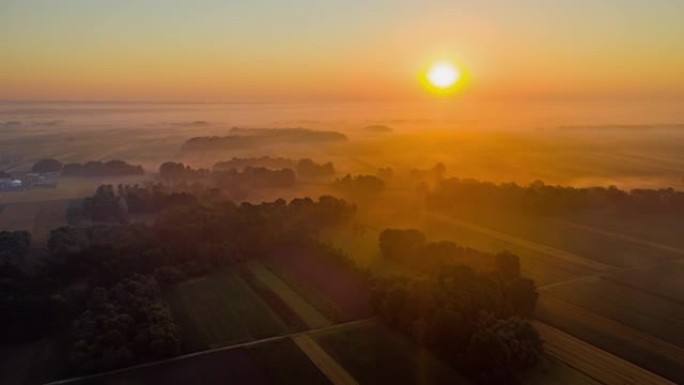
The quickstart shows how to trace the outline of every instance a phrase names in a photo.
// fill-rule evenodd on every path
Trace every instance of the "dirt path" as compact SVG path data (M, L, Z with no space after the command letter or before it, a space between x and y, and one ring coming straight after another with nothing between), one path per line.
M673 253L684 255L684 250L676 247L643 239L625 234L602 229L597 228L573 222L562 220L555 220L556 223L567 226L576 228L609 237L615 239L626 241Z
M358 385L357 381L340 365L326 352L309 335L303 334L292 336L292 339L300 349L330 381L334 385Z
M544 340L546 353L581 371L600 382L609 385L642 385L675 384L668 380L604 351L541 322L534 321L535 326Z
M584 257L574 254L549 246L541 244L474 224L456 219L445 215L429 212L428 211L427 215L438 219L491 237L552 256L556 258L565 260L603 272L607 272L616 269L616 267L609 265Z

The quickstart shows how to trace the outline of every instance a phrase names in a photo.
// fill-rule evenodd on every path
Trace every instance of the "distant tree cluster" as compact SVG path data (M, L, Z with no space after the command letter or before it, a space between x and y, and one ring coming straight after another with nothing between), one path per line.
M31 236L29 232L25 231L0 231L0 264L10 264L19 262L27 253L31 242Z
M358 175L353 177L350 175L346 175L345 177L336 179L332 184L333 188L350 196L357 199L370 198L374 197L385 189L385 183L378 177L371 175Z
M293 170L289 169L272 170L264 168L256 168L248 167L240 171L235 170L220 172L215 172L213 176L216 186L222 189L229 189L237 187L244 189L261 188L285 188L294 186L296 182L296 176Z
M197 204L199 197L208 200L219 199L221 193L216 189L210 189L205 186L178 186L170 187L157 184L146 187L135 185L119 185L115 188L111 185L102 185L97 188L95 194L91 197L84 198L81 204L72 204L67 209L67 217L68 223L74 225L85 219L95 222L110 222L127 223L130 214L145 214L156 213L169 208ZM186 188L193 192L185 192Z
M384 258L389 261L406 266L418 271L432 271L438 269L446 263L456 263L463 264L483 270L490 269L495 266L495 256L475 249L464 247L450 241L427 242L425 235L421 231L413 229L384 229L379 236L379 247Z
M179 332L168 307L161 299L157 282L152 278L141 275L134 275L107 289L99 287L92 291L87 308L73 323L72 331L75 340L70 359L77 369L82 372L104 371L139 362L176 355L179 351Z
M684 193L673 189L636 189L629 191L621 190L613 186L607 188L601 187L581 188L547 185L540 181L527 186L521 186L513 183L507 184L498 184L468 179L453 178L443 181L438 188L427 196L427 203L432 209L458 211L462 213L476 213L484 209L493 211L546 216L564 216L587 212L604 212L621 215L637 215L658 213L684 215Z
M153 226L134 224L114 226L98 225L87 227L64 227L53 230L48 243L50 254L49 262L53 271L66 280L87 276L99 285L110 285L134 273L151 274L159 278L160 283L174 283L186 276L202 274L219 265L238 262L276 249L286 243L308 239L320 229L346 220L353 215L355 208L344 201L325 195L317 201L307 198L292 200L289 204L282 200L256 205L246 203L236 205L228 201L221 201L208 206L197 203L173 207L162 212Z
M228 171L234 169L241 170L247 167L252 167L272 169L286 169L284 168L294 169L298 163L295 160L279 157L262 156L264 157L259 157L241 158L235 157L230 160L218 162L214 164L213 169L215 171Z
M185 142L181 149L183 152L212 151L221 151L260 147L262 146L284 144L300 144L333 143L345 141L349 139L342 133L331 131L322 131L300 128L284 128L280 129L262 128L247 129L233 128L230 135L226 136L198 137L192 138Z
M212 171L205 169L194 169L181 163L167 162L160 166L160 174L161 178L169 182L208 181L214 183L218 188L229 190L242 190L255 188L292 187L296 182L296 176L293 170L287 169L272 170L262 167L246 167L242 170L232 169L225 171Z
M312 178L312 179L329 177L335 175L335 170L334 166L332 162L328 162L323 164L318 164L310 159L301 159L297 164L297 174L302 177L307 178Z
M48 158L50 159L42 159L32 165L31 171L38 173L59 172L62 170L63 164L59 160Z
M142 166L129 164L121 160L112 160L106 162L96 161L92 161L81 164L82 163L67 163L62 169L62 176L85 177L115 177L120 176L143 175L144 173Z

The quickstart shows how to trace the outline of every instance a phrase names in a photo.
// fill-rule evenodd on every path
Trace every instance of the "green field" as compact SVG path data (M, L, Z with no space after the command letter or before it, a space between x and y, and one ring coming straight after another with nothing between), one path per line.
M599 385L601 384L576 369L569 366L554 358L549 356L545 356L540 364L535 368L522 376L522 383L529 385Z
M377 323L368 323L316 333L312 336L321 346L361 384L389 384L398 385L421 384L430 385L435 384L465 384L469 383L455 371L428 352L419 350L404 338Z
M633 328L676 345L684 347L684 336L682 332L684 325L684 306L666 299L636 289L603 279L591 279L578 281L553 287L545 290L546 293Z
M226 269L203 278L189 281L170 289L165 296L180 327L184 350L193 351L222 346L284 334L289 331L274 312L250 288L234 270Z
M330 321L304 299L280 278L274 274L258 261L253 261L249 263L249 267L259 280L282 299L293 312L310 328L321 328L331 325Z
M287 338L246 347L216 351L162 363L156 365L129 370L108 376L92 378L76 382L80 385L139 385L150 384L179 385L190 384L215 385L298 385L302 384L313 385L330 385L329 381L309 360L288 337Z
M645 268L629 270L610 274L604 278L628 286L671 300L680 304L680 306L684 306L684 272L684 262L680 261L674 261Z
M594 272L586 267L570 261L557 258L553 256L502 240L496 239L488 235L456 225L435 217L428 217L424 229L431 239L440 239L451 240L463 246L493 253L508 250L520 256L522 274L533 279L538 286L546 285L579 277Z

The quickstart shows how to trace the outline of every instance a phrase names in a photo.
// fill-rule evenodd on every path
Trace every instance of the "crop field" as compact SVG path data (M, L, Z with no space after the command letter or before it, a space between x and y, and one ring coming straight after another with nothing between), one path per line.
M681 369L684 365L684 349L623 324L618 321L612 320L581 307L564 301L552 296L541 294L535 312L536 318L575 337L579 338L605 351L625 359L650 371L678 381L683 381Z
M684 251L684 237L681 236L681 229L684 224L684 219L673 215L641 215L637 218L622 218L610 217L603 215L586 215L573 218L572 222L595 228L619 233L627 236L631 236L653 242L676 247Z
M369 288L358 275L335 263L325 256L317 255L313 252L294 248L289 250L285 250L269 255L264 260L265 265L292 288L308 301L330 320L337 321L346 321L366 318L372 315L369 303Z
M684 334L682 330L684 323L684 307L677 303L636 289L603 279L591 279L578 281L546 289L545 293L579 306L597 314L624 324L630 327L684 348Z
M372 323L357 325L312 334L314 339L361 384L389 384L398 385L421 384L467 384L468 382L452 369L428 352L419 350L403 337L387 329L379 323Z
M568 365L577 368L587 375L604 384L671 385L675 385L663 377L646 370L615 355L609 353L570 335L560 330L540 322L534 322L535 328L539 331L540 335L545 342L545 349L547 354L562 361Z
M289 338L260 344L213 352L126 371L121 373L98 378L94 378L76 382L78 384L101 385L122 385L163 384L167 385L183 384L222 385L226 384L237 385L258 385L293 384L329 385L329 382L296 346Z
M180 328L184 351L193 351L239 343L288 333L287 327L259 296L255 293L235 271L228 269L200 279L185 282L170 290L165 297Z
M326 327L331 325L330 321L321 314L320 312L304 299L287 284L258 261L251 261L248 267L258 279L262 283L278 296L285 304L291 310L305 323L307 327L313 329Z
M684 262L680 261L675 261L648 267L617 272L605 276L606 279L612 281L644 291L679 303L680 306L684 306L684 274Z
M492 218L482 216L475 219L468 219L479 225L517 237L560 249L615 267L634 267L679 257L677 254L645 245L614 238L557 221L540 218L530 218L499 216Z
M522 274L535 280L537 285L541 286L574 279L585 275L597 273L601 270L589 266L583 265L568 258L559 258L547 252L532 249L519 244L497 238L457 224L441 217L428 216L424 229L431 239L440 239L451 240L464 246L494 253L504 250L508 250L520 256Z

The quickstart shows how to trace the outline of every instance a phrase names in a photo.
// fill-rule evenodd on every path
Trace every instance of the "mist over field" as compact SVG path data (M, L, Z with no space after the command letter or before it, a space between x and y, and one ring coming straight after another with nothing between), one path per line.
M0 3L0 385L226 385L684 385L684 2L671 0L578 2L573 0L536 1L340 0L179 1L12 0Z

